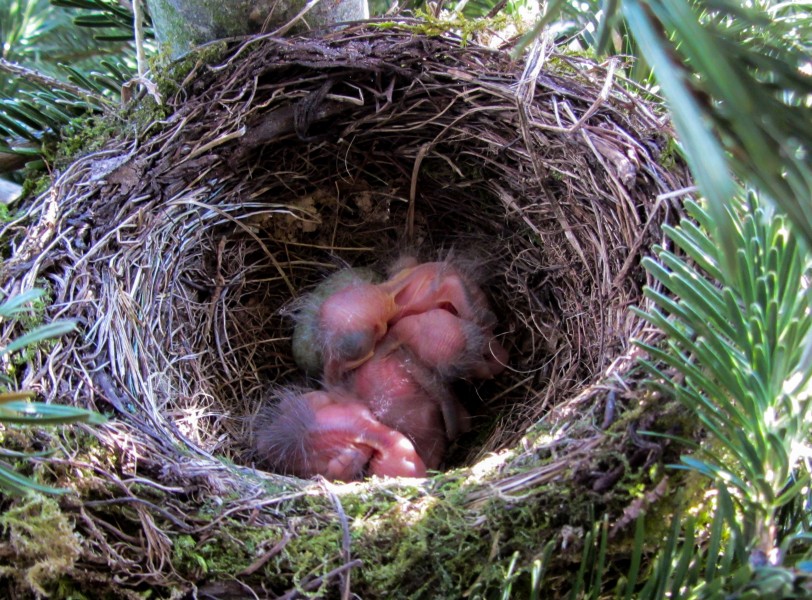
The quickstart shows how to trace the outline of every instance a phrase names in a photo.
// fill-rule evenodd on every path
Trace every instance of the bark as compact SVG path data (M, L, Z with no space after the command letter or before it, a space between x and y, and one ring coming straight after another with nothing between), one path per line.
M148 4L158 40L169 52L173 58L179 58L194 47L213 40L262 32L274 32L282 28L307 7L307 0L231 0L226 2L211 0L149 0ZM292 31L300 31L341 22L368 18L367 0L321 0L296 22Z

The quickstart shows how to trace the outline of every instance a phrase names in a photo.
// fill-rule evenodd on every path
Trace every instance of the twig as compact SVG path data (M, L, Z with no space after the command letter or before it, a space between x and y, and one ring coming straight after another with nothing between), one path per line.
M238 575L243 576L251 575L262 567L272 558L282 551L291 539L291 534L284 530L282 539L278 542L267 552L238 574Z
M133 0L132 5L133 11L134 33L136 50L137 72L140 79L146 77L147 65L144 47L144 39L143 26L144 20L142 0Z
M351 560L350 535L348 521L347 517L339 498L333 491L327 481L323 481L322 485L327 492L338 514L340 523L342 530L342 559L348 564ZM349 600L351 595L351 573L347 571L340 574L342 593L342 600Z
M303 590L308 591L318 588L323 582L332 580L334 577L351 569L362 565L362 560L355 559L330 571L323 576L307 581L301 585ZM275 600L291 600L302 595L297 589L292 589Z

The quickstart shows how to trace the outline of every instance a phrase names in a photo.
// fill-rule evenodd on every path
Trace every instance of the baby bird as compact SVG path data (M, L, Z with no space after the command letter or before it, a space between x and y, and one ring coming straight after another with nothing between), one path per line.
M496 319L482 290L462 268L449 260L419 264L413 257L398 260L386 282L370 269L347 268L330 275L303 300L297 313L292 342L295 362L310 376L323 379L325 391L282 390L277 404L259 419L255 433L256 449L261 461L274 470L306 478L319 474L335 480L356 481L368 475L391 476L422 476L441 465L449 442L470 429L470 417L449 386L456 378L492 378L504 369L508 352L492 337Z
M404 317L394 323L391 328L389 335L411 351L416 359L426 366L433 369L446 382L461 378L491 379L505 368L507 353L498 342L491 342L488 330L470 321L465 320L444 309L432 309L425 312Z
M348 482L362 480L366 475L419 477L426 476L426 467L411 441L401 433L383 424L373 416L368 407L355 399L335 391L309 391L285 390L280 393L279 403L259 419L255 432L255 445L260 461L275 471L304 478L321 475L329 479Z
M508 354L497 341L491 339L496 320L481 289L450 261L418 264L415 259L407 258L397 262L395 272L389 280L377 284L374 273L365 269L349 269L333 274L314 290L298 317L293 337L294 359L310 376L322 375L327 385L333 385L373 356L376 347L392 327L397 329L396 337L427 365L450 377L492 378L504 368ZM410 318L414 320L398 325L402 320ZM445 353L446 357L438 357L436 352Z
M471 377L488 380L504 370L508 356L503 346L493 338L497 320L483 291L464 270L449 260L419 264L415 259L408 257L397 262L394 274L379 286L385 289L393 296L399 312L389 321L394 334L428 366L437 370L446 380Z
M371 353L385 323L386 315L380 315L382 311L388 314L391 300L374 285L380 278L373 270L361 268L351 268L334 272L306 296L295 317L296 322L292 338L293 357L298 366L312 377L322 377L326 362L332 371L336 370L340 364L350 367Z
M331 296L324 301L319 312L320 340L322 344L323 374L325 382L338 381L346 374L372 358L377 345L387 333L390 320L396 312L396 307L391 296L377 285L366 283L359 283L344 288Z
M444 457L448 442L469 430L469 415L447 385L430 370L414 358L410 352L392 339L387 339L372 358L354 370L343 386L348 395L364 403L381 423L402 433L413 443L417 452L428 469L437 469Z
M450 312L454 315L483 327L492 327L496 325L496 317L490 309L487 299L478 285L450 260L435 262L417 263L416 259L405 257L396 262L397 271L386 281L379 285L392 295L398 310L394 320L413 314L417 314L433 309L441 309Z

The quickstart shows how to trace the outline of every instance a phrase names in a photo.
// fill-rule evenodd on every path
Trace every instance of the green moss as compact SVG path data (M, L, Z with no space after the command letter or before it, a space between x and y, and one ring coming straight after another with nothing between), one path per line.
M666 170L671 171L675 170L680 159L679 159L681 151L680 150L678 141L672 137L667 137L664 148L657 159L657 162Z
M4 203L0 203L0 223L8 223L12 221L16 218L16 214L12 213L8 205Z
M332 582L326 577L329 572L341 566L344 562L341 554L343 533L338 518L325 524L324 528L308 530L305 535L296 535L285 547L282 554L266 567L266 576L279 579L278 585L297 588L303 591L303 584L320 577L324 580L320 589L310 591L314 597L321 597Z
M104 115L89 115L72 120L61 132L61 139L55 151L49 158L59 165L67 165L78 157L99 151L113 139L127 139L141 137L149 129L166 117L166 109L158 104L147 94L138 104L120 113L111 113Z
M359 491L341 496L341 504L349 520L351 557L362 561L363 566L353 572L353 589L363 597L417 598L422 597L459 597L465 591L476 597L501 589L509 572L515 577L524 572L521 567L510 571L510 565L518 551L519 565L530 565L547 540L555 539L561 526L571 522L588 524L593 498L572 499L564 486L551 484L537 488L526 501L510 503L497 495L476 507L466 506L472 490L462 471L439 476L430 494L418 487L361 487ZM323 575L344 563L341 554L341 528L337 518L327 517L318 528L295 526L297 535L267 570L268 577L288 573L297 586L309 578ZM335 512L325 498L313 496L305 501L312 514L331 515ZM556 520L552 515L560 515L562 502L570 507L566 518Z
M284 536L280 528L255 527L245 522L223 517L231 502L240 499L239 493L235 492L229 497L219 497L203 503L194 517L196 521L208 522L217 525L210 528L202 527L203 533L198 537L187 534L180 535L173 538L173 567L180 573L193 580L210 577L215 579L219 576L231 576L244 571L264 554L279 543ZM307 536L307 543L296 538L290 542L295 552L298 544L302 546L300 554L312 553L317 537ZM296 551L297 559L303 558ZM273 578L272 570L268 575Z
M180 573L187 577L198 579L223 575L234 575L247 569L258 557L258 550L272 545L278 542L281 536L279 531L263 527L253 527L241 522L230 520L210 530L200 539L187 534L176 536L173 540L173 566Z
M217 529L215 534L204 541L195 541L187 536L178 546L177 551L182 559L192 560L195 566L193 572L199 577L230 573L238 573L250 565L251 557L243 542L244 536L253 534L252 528L240 528L239 532L233 525ZM235 532L239 534L239 538L234 537Z
M658 467L635 471L631 469L611 491L601 495L580 487L575 473L563 471L558 478L513 494L489 488L504 483L506 464L475 477L469 469L446 473L422 485L371 482L343 488L336 492L349 524L351 559L360 559L362 565L352 570L352 590L361 597L411 598L444 597L497 598L510 586L520 597L530 589L532 573L547 543L555 544L553 562L547 573L555 573L555 580L545 582L545 590L567 590L581 559L580 535L565 532L591 531L596 515L618 515L662 474ZM238 494L205 503L191 519L204 524L193 533L172 534L172 569L188 581L231 579L237 575L252 586L259 582L274 593L283 593L294 586L305 592L305 584L321 578L322 587L306 590L306 596L322 597L335 588L336 578L326 576L347 562L343 553L343 529L332 500L326 494L306 492L274 504L272 510L286 516L278 527L256 527L244 519L232 519L229 515ZM666 530L679 499L669 497L647 508L652 544L661 538L658 529ZM616 448L617 439L610 439L604 447L595 449L594 462L626 460ZM135 483L131 493L159 505L163 503L164 492ZM612 556L623 557L633 525L611 541ZM132 522L134 518L127 506L105 509L119 522ZM518 473L543 466L554 458L544 457L514 470ZM482 501L472 506L471 492L487 492ZM79 460L91 462L85 455L95 451L90 443Z
M645 469L632 469L617 437L647 412L642 407L623 414L605 445L595 449L592 461L596 470L622 464L624 476L605 493L593 492L578 485L576 473L563 471L551 482L523 492L515 501L496 493L484 505L470 511L461 504L470 490L459 486L460 478L452 479L448 488L434 490L437 497L422 500L426 507L421 517L413 521L401 516L377 516L382 520L353 546L360 547L364 563L363 582L370 586L369 596L381 595L392 589L399 590L395 597L492 597L516 582L516 589L528 589L536 563L548 542L555 545L555 572L570 574L554 583L562 590L566 590L581 558L580 535L571 536L570 548L561 548L568 531L590 531L596 514L621 516L627 507L640 506L640 514L646 514L646 525L653 545L668 531L673 516L681 511L702 490L685 487L687 476L680 472L671 474L671 487L686 490L681 496L669 493L660 498L652 491L663 478L662 464L658 461ZM633 526L631 521L612 541L613 554L621 558L630 546ZM665 402L658 429L682 414ZM509 470L516 475L542 467L550 456ZM413 499L407 506L412 511L422 501ZM507 474L503 469L498 476L502 480ZM486 479L477 486L488 486Z
M172 53L168 47L163 47L162 51L149 59L151 72L155 73L155 82L162 98L170 98L178 92L185 81L192 79L190 75L204 66L218 63L226 56L228 49L227 42L219 41L208 44L185 55L179 60L171 60Z
M417 8L414 15L423 21L417 24L398 22L391 22L371 23L370 26L386 30L393 29L406 30L419 35L432 36L439 36L454 32L461 37L461 46L465 47L474 34L492 30L499 30L504 29L508 22L508 17L501 13L492 18L470 19L459 13L447 16L437 17L426 11Z
M274 548L280 548L257 573L268 587L283 590L292 585L300 585L315 578L326 576L329 571L341 565L342 529L337 519L328 522L310 517L299 517L289 513L287 526L297 532L284 541L290 535L281 528L253 527L243 522L229 520L219 523L200 538L186 534L175 537L173 544L173 567L184 576L195 580L205 578L217 579L222 576L232 576L245 571ZM325 577L325 584L333 583ZM326 514L327 507L320 509Z
M53 499L34 493L15 501L0 517L0 523L4 536L3 543L7 564L0 566L0 574L15 579L19 585L26 587L37 595L48 596L49 590L59 578L71 571L80 554L80 542L73 525Z
M27 168L26 171L26 178L23 184L22 198L33 197L39 196L50 188L52 183L52 178L48 173L44 173Z
M137 103L131 104L120 112L101 115L90 115L75 119L62 129L60 141L46 157L58 166L68 164L79 157L102 149L112 140L137 139L149 135L153 137L159 132L163 122L169 115L166 105L160 104L149 94L144 94ZM220 60L226 52L226 44L222 42L209 45L188 55L182 60L170 62L167 54L159 54L150 58L151 72L160 95L165 101L178 92L193 70Z
M119 128L114 123L113 117L105 117L98 115L87 115L71 120L60 132L60 140L54 151L48 152L46 158L58 165L67 165L73 160L83 155L98 151L110 140L118 136Z

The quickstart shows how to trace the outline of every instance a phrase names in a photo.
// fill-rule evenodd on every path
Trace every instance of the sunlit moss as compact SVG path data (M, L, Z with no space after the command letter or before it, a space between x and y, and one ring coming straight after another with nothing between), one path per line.
M80 539L74 530L74 525L60 509L55 500L36 493L32 493L15 501L0 516L0 526L5 534L0 546L6 547L5 555L13 557L12 561L0 566L0 574L12 578L38 595L48 597L50 589L58 578L69 573L80 555L81 546Z

